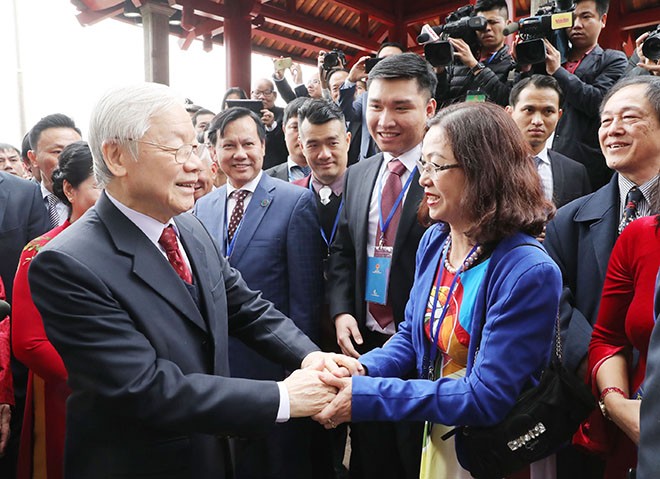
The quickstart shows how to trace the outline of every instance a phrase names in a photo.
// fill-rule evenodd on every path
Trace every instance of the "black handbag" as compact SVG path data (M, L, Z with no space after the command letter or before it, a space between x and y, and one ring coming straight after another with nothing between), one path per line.
M583 381L565 369L561 363L562 352L559 331L559 319L557 316L555 347L549 366L544 370L538 385L523 392L519 397L511 410L501 423L490 427L479 427L465 426L457 428L448 434L456 433L457 450L459 462L476 479L500 479L554 453L573 436L578 427L596 406L596 402L590 390Z

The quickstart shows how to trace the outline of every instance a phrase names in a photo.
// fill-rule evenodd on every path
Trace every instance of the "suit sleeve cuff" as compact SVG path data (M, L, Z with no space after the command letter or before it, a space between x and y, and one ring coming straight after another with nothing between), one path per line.
M287 422L290 418L290 405L288 391L282 381L276 383L279 390L279 406L278 408L276 422L279 423Z

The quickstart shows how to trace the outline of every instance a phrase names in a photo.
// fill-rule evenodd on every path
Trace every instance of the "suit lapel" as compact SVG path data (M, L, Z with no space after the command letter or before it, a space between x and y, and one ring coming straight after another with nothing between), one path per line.
M0 175L0 225L4 224L3 223L6 212L8 201L9 192L7 191L7 187L1 184L5 181L2 175Z
M236 237L236 243L230 261L233 266L237 265L245 252L264 216L272 203L276 186L276 182L272 180L270 176L263 174L246 210L241 224Z
M360 160L368 162L368 167L361 178L354 179L354 187L351 193L356 195L355 204L359 206L356 208L357 218L349 218L350 221L354 221L357 226L355 239L361 242L355 247L360 251L365 251L368 237L368 228L371 199L383 159L382 152L370 159Z
M550 150L548 150L548 156L550 160L551 171L552 175L553 189L553 199L556 204L563 201L564 195L564 188L565 184L564 177L563 164L559 161L557 161Z
M95 205L99 216L108 227L108 232L117 248L132 258L133 266L133 273L143 281L174 308L181 312L183 316L205 331L207 330L205 323L198 309L186 287L165 257L151 241L125 216L103 194Z

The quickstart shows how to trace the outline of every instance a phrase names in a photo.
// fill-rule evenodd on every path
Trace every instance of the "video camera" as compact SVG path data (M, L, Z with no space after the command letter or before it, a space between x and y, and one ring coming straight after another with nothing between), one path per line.
M346 64L346 60L344 52L342 50L334 49L324 56L323 63L323 68L326 72L334 69L338 67L341 68Z
M516 46L517 63L532 65L545 62L545 55L546 51L543 38L547 38L560 53L562 63L564 62L568 51L568 39L565 30L573 26L573 13L570 8L562 9L556 1L540 7L535 16L531 16L512 23L506 26L503 31L504 35L509 35L517 31L522 41Z
M474 15L474 7L471 5L466 5L449 14L446 18L444 25L431 27L425 26L421 33L417 38L418 44L424 44L424 51L426 60L434 66L445 66L451 64L453 60L453 48L447 39L450 37L463 39L470 47L475 52L479 43L477 43L476 31L485 30L487 26L487 20L482 17Z
M645 57L653 61L657 62L660 58L660 25L658 25L655 30L651 32L642 45L642 52Z

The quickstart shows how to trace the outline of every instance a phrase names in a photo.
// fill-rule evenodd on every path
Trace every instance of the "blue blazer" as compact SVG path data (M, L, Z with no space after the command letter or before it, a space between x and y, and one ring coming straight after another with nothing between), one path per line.
M259 291L280 311L291 318L312 340L317 341L320 333L319 315L323 300L323 276L322 267L323 255L315 198L311 191L271 177L264 173L247 207L243 221L237 233L235 245L228 263L239 271L250 288ZM233 376L246 377L257 379L284 379L285 369L264 358L238 341L230 339L230 365ZM220 246L222 255L226 255L225 218L227 189L224 185L197 201L194 212Z
M447 425L489 426L502 421L524 389L536 383L550 356L554 327L561 290L561 278L558 268L536 241L526 234L518 233L501 241L493 251L484 281L478 292L472 322L466 375L463 379L413 380L399 380L415 368L419 378L427 377L422 364L430 349L423 331L423 319L446 233L441 225L434 225L423 237L418 251L415 281L406 310L406 321L400 325L399 330L386 345L361 356L360 360L368 369L369 377L357 376L352 379L352 415L354 421L389 420L426 420Z

